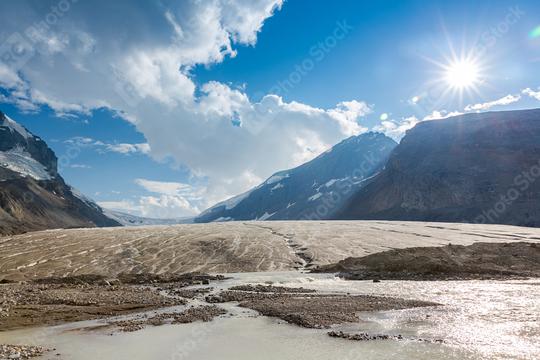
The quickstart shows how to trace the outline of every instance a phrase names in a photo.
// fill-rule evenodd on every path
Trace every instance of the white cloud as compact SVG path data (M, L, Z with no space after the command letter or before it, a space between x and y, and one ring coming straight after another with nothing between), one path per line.
M74 137L65 141L65 143L77 148L81 148L90 147L98 149L98 151L102 153L107 152L113 152L123 154L136 154L134 153L149 154L151 149L148 143L133 143L135 144L127 143L106 143L102 141L87 137Z
M441 110L439 111L435 110L430 114L424 117L423 119L424 121L429 120L434 120L443 119L455 116L462 115L463 113L456 111L449 112L445 110Z
M467 105L464 110L467 111L484 111L489 109L495 106L502 106L511 104L516 102L520 100L522 96L518 95L512 95L510 94L502 98L492 101L483 103L479 103L472 105Z
M0 85L5 88L12 89L10 88L15 88L21 85L22 85L22 81L14 69L11 68L2 62L0 62Z
M174 196L161 195L159 196L144 196L139 199L139 204L142 216L157 218L176 218L190 216L194 216L199 213L199 209L193 207L189 201L182 197Z
M397 141L398 141L405 135L406 131L412 128L417 124L423 121L436 120L456 116L464 114L456 111L450 112L443 110L437 111L437 110L427 115L423 119L419 119L415 116L411 116L404 118L401 121L397 121L387 118L378 125L372 128L372 130L383 133Z
M164 219L170 219L195 216L199 211L193 209L190 203L185 199L178 197L163 195L158 196L142 196L136 199L130 200L131 199L116 201L106 201L98 202L98 205L106 209L114 210L138 216L151 218Z
M204 203L202 196L206 191L205 187L176 182L167 182L144 179L136 179L135 183L154 195L139 196L137 199L126 199L118 201L107 201L99 203L102 207L129 213L140 216L154 218L175 218L187 216L194 216L204 209L197 207Z
M155 181L144 179L136 179L135 183L142 187L147 191L159 194L168 195L186 195L191 196L195 195L194 192L195 189L189 184L175 182L171 182Z
M365 102L361 102L354 100L351 101L345 101L337 104L336 108L328 111L328 114L338 122L341 128L343 134L350 136L359 134L368 130L362 127L358 124L359 119L371 113L372 109Z
M537 100L540 100L540 91L534 91L530 88L527 88L523 90L522 93Z
M297 165L346 137L366 131L358 121L371 111L371 106L361 101L344 101L329 109L322 109L292 101L286 102L276 95L266 95L258 102L252 102L244 92L222 83L212 81L205 84L196 84L192 75L193 66L219 63L226 57L235 57L237 45L254 45L265 20L281 7L282 0L228 0L171 2L157 6L144 2L117 2L118 11L109 12L106 0L96 0L91 3L77 2L61 22L50 27L43 38L37 37L35 41L36 53L20 70L22 80L7 73L2 77L20 91L19 101L48 105L60 114L84 113L97 108L108 108L134 124L137 130L145 136L148 144L94 144L105 151L136 152L147 153L156 159L171 158L177 163L189 167L195 176L209 179L204 197L209 204L241 192L254 185L255 179L264 179L276 171ZM42 16L28 1L0 7L0 21L5 25L5 33L25 31L7 19L15 15L28 17L26 24L38 22ZM55 39L52 46L44 46L44 38Z
M122 200L118 201L101 201L96 203L103 208L113 210L124 212L132 214L139 216L143 216L140 211L140 207L135 202L128 200ZM95 194L98 195L98 193Z
M399 122L391 120L387 120L383 121L378 125L373 128L373 130L383 133L388 136L398 141L404 136L406 131L414 127L420 121L415 116L411 116L403 119Z
M138 153L146 154L150 153L151 149L148 143L143 143L133 144L125 143L121 143L117 144L107 144L106 146L107 150L114 152L125 154Z

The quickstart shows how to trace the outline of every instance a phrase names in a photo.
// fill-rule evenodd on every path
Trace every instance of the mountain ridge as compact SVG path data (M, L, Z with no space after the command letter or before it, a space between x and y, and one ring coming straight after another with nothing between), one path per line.
M342 141L310 161L291 169L277 172L255 188L217 204L206 210L195 218L195 222L225 221L234 220L281 220L324 219L330 216L354 191L362 186L376 173L382 169L387 158L392 150L397 144L394 140L380 133L369 132L359 135L350 137Z
M58 174L57 165L57 157L42 139L35 135L0 111L0 184L0 234L9 235L44 229L105 226L121 226L118 222L105 216L102 209L96 204L65 183L64 179Z
M332 219L395 220L494 223L529 226L540 226L540 210L537 204L540 199L540 182L536 181L540 173L540 109L512 111L473 113L445 119L421 122L409 130L389 158L385 169L369 184L354 195ZM538 174L534 176L527 173L537 170Z

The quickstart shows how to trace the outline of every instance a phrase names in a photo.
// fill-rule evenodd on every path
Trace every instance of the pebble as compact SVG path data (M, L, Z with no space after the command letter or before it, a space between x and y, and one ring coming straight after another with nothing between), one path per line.
M21 360L28 359L39 356L49 350L39 346L12 345L0 345L0 359Z

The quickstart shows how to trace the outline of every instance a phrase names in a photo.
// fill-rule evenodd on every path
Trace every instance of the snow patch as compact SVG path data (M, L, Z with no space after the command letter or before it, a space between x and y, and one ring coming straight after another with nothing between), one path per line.
M28 132L25 128L10 118L6 115L4 117L5 121L2 125L8 128L13 132L17 132L18 133L25 138L28 139L33 137L33 135Z
M52 177L43 165L36 160L32 158L30 154L18 147L5 152L0 152L0 166L20 174L26 177L31 177L37 180L50 180Z
M321 197L324 194L317 192L319 193L314 194L313 196L309 197L308 201L314 201Z
M331 187L334 183L338 181L340 179L332 179L327 182L325 184L326 187Z
M362 178L358 181L353 181L354 184L357 185L365 182L372 179L378 175L379 175L379 172L375 173L375 174L371 176L366 178Z
M262 215L262 216L255 219L257 221L263 221L267 220L274 215L275 215L276 212L275 212L271 214L270 214L266 212Z
M271 191L277 190L281 188L284 188L284 185L281 183L276 184L273 188L272 186Z
M284 179L289 177L290 175L287 173L282 174L278 173L270 177L265 183L265 184L269 185L280 181Z

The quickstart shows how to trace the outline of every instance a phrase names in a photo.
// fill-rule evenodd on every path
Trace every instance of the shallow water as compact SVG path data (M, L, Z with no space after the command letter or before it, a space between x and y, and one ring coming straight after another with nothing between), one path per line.
M303 274L296 272L281 273L260 273L230 274L234 278L219 284L219 288L245 283L273 283L288 286L303 286L326 292L347 292L357 294L376 294L435 301L445 306L360 314L360 323L343 326L338 329L364 331L375 334L401 334L407 338L442 339L444 344L421 342L411 340L399 341L387 340L359 342L328 338L325 330L305 329L264 317L254 317L254 312L226 304L233 314L208 323L200 323L151 327L135 333L117 333L112 336L105 331L82 331L76 329L103 324L103 321L90 321L53 327L0 332L0 343L40 344L58 349L44 357L48 359L178 359L222 360L229 359L387 359L391 358L410 359L535 359L540 358L540 283L536 281L463 281L441 282L386 281L375 283L364 281L353 282L341 280L326 274Z

